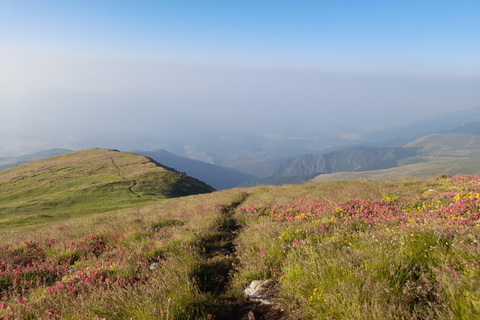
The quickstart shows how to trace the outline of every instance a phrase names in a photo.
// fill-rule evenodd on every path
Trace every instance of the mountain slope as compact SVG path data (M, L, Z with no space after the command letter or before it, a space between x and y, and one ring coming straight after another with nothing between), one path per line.
M293 183L299 183L315 173L321 175L316 181L324 181L334 179L355 179L361 177L400 178L407 175L414 176L425 176L434 174L438 172L454 173L464 173L477 172L476 162L466 161L458 165L454 162L444 163L455 158L465 158L480 157L480 136L457 133L438 133L419 138L401 147L385 147L381 148L365 147L352 147L330 152L322 155L308 155L288 160L275 167L268 176L251 182L245 185L282 184L286 181ZM468 130L477 127L473 124L468 126ZM353 173L371 171L375 171L367 174ZM395 168L399 169L384 171L378 170ZM417 164L408 168L404 166ZM335 173L339 175L327 176Z
M364 171L366 170L388 168L396 166L398 160L413 156L417 153L415 148L392 147L384 148L360 147L351 147L319 155L307 155L289 160L277 166L268 176L270 177L303 176L315 173L329 173L345 171Z
M426 177L438 174L453 174L451 175L466 174L471 175L480 173L480 158L468 158L451 160L453 158L436 158L424 163L411 164L388 169L359 172L340 172L329 174L323 174L316 177L311 181L318 182L322 182L336 180L345 180L368 179L376 180L387 179L397 179L409 177Z
M337 172L351 172L364 171L396 167L400 161L414 157L417 152L417 148L391 147L380 148L366 147L351 147L334 151L320 155L306 155L288 160L274 167L267 176L246 183L241 186L270 185L282 185L288 183L300 183L311 179L320 174L325 174ZM414 162L421 161L414 158Z
M0 173L0 227L11 224L26 224L59 219L67 217L107 211L161 199L195 194L213 192L213 188L198 180L170 170L155 163L143 156L137 154L105 149L88 149L80 151L64 154L40 160L5 170Z
M418 148L419 155L438 157L480 157L480 136L463 134L436 134L425 136L405 145L405 147Z
M243 183L240 187L245 187L264 186L268 185L273 186L279 186L289 184L300 184L304 182L308 181L316 177L319 173L313 173L308 175L298 176L272 177L268 177L260 178Z
M456 133L444 134L437 134L427 135L405 145L404 147L416 150L417 155L397 161L398 167L394 168L387 168L384 170L376 170L360 172L340 172L320 175L314 178L313 181L346 180L352 180L361 178L376 179L397 179L405 177L423 177L440 173L453 174L474 174L480 172L480 136Z
M179 156L162 149L152 151L136 151L134 152L148 157L156 161L173 168L178 171L185 172L190 176L191 176L205 182L218 190L222 190L237 187L243 183L255 179L255 176L248 175L233 169L226 168L200 161Z

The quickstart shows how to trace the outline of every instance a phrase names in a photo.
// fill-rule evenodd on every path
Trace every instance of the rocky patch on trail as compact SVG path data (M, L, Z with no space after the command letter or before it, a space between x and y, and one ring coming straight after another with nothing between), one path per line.
M253 301L258 302L265 304L274 304L274 296L277 292L276 287L276 281L272 280L254 280L244 291L245 296L249 299Z

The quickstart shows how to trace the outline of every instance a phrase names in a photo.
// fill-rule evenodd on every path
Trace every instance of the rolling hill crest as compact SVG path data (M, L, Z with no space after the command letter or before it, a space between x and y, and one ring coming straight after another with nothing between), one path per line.
M145 157L138 154L107 149L89 149L80 151L63 154L39 160L8 169L0 172L0 227L6 224L35 223L39 220L48 220L108 211L156 200L211 192L215 189L201 181L170 169Z

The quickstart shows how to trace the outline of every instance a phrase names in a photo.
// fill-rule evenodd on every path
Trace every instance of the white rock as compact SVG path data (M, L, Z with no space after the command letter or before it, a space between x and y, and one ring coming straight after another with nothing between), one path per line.
M253 280L249 287L244 290L244 293L249 299L267 304L273 304L273 299L275 292L276 286L276 282L273 280Z

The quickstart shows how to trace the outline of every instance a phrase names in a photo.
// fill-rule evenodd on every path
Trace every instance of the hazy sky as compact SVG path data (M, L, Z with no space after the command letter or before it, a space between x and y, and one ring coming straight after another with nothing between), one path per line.
M248 122L253 117L248 112L257 112L259 123L266 122L272 113L286 121L292 118L292 112L302 114L295 119L328 116L338 119L348 113L354 122L358 113L369 116L373 120L363 126L370 128L379 120L394 119L399 121L443 111L480 107L480 1L444 1L440 0L404 1L224 1L108 1L0 0L0 101L0 123L24 117L29 113L45 114L52 107L29 100L28 105L18 102L24 95L47 90L68 90L116 94L148 95L150 100L174 99L163 108L176 109L188 115L208 115L218 120L227 119ZM63 104L65 116L78 113L82 106ZM19 124L8 132L13 137L20 128ZM99 115L107 114L98 103ZM354 131L341 133L347 136L359 133ZM6 141L0 148L7 153Z

